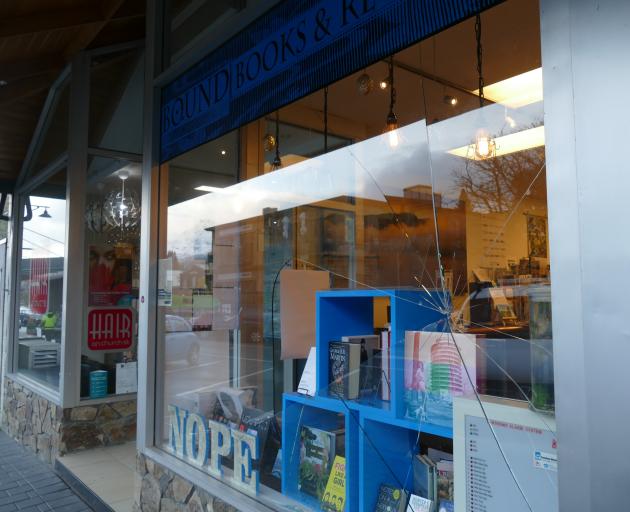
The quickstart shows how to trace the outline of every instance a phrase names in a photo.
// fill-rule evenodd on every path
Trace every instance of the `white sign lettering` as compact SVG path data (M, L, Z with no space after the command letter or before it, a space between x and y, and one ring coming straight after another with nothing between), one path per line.
M260 457L258 439L257 435L231 428L226 425L211 420L207 421L203 416L169 405L169 444L172 451L178 456L185 458L195 465L202 468L210 474L219 478L223 477L222 458L234 454L233 483L244 491L254 495L258 494L259 484L259 472L252 469L252 462Z

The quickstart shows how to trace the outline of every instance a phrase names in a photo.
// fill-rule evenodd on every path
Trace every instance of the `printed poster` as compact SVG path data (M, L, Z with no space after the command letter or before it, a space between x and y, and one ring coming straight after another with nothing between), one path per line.
M476 336L468 334L418 331L405 331L404 396L407 418L452 429L453 415L453 397L473 394L476 386Z

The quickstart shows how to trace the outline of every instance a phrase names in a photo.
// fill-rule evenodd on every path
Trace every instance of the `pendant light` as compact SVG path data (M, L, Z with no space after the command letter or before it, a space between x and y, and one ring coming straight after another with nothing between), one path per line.
M113 190L107 196L104 202L103 208L104 220L113 228L120 228L120 236L130 233L139 226L140 216L140 201L134 190L126 190L125 184L130 175L128 171L123 169L118 172L118 177L121 181L121 187L120 191Z
M479 160L484 160L495 156L496 152L496 144L493 138L490 136L485 128L481 127L476 134L474 148L475 158ZM481 14L476 15L475 27L477 58L477 66L479 90L479 97L480 111L482 111L485 102L484 91L483 92L484 83L482 63L483 52L481 38Z
M357 90L360 95L365 96L369 94L374 88L374 83L371 77L364 71L357 79Z
M384 132L389 134L388 141L391 148L398 147L399 141L398 133L397 131L399 126L397 117L394 111L394 108L396 100L396 93L394 85L394 75L393 56L391 56L389 62L389 71L388 80L390 88L390 101L389 112L387 116Z
M280 141L279 132L279 111L276 111L275 118L275 154L274 158L272 162L272 172L282 167L282 162L280 156L279 145Z

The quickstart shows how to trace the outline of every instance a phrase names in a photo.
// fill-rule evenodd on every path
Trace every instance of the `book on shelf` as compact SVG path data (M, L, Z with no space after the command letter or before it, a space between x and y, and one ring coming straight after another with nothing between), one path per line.
M379 490L375 507L373 512L405 512L407 501L407 494L405 490L386 484L381 484Z
M345 399L354 400L359 396L360 380L361 344L332 341L329 344L329 356L328 360L329 366L329 395Z
M279 449L271 471L271 475L279 479L283 478L281 474L282 470L282 449Z
M454 477L453 454L429 447L427 455L419 454L415 455L412 461L413 479L413 488L414 494L431 501L433 504L429 512L439 512L443 504L447 511L450 503L451 507L454 502Z
M433 501L420 496L414 494L410 494L409 501L407 507L406 512L433 512Z
M437 463L436 467L437 477L437 498L441 509L443 501L454 502L454 476L453 461L446 460L442 460Z
M311 347L299 384L297 389L298 393L304 394L310 396L315 396L316 388L316 347Z
M380 340L378 335L370 334L363 335L343 336L341 342L359 344L361 348L360 376L359 395L362 397L375 397L380 387Z
M258 438L259 448L261 456L258 461L253 461L253 468L262 470L263 474L271 474L273 467L272 465L281 446L281 435L279 426L276 417L272 411L263 411L255 408L243 407L238 429L254 435Z
M413 481L413 487L414 493L424 498L431 500L435 500L435 482L436 478L435 471L435 464L424 456L418 454L412 459Z
M337 455L334 460L332 470L331 470L321 503L321 510L329 512L343 512L344 508L346 493L346 482L345 459L344 457Z
M381 398L387 401L391 400L391 330L388 329L381 332Z
M439 506L439 507L437 512L454 512L455 508L454 507L454 503L453 501L445 500L441 500Z
M427 452L428 457L435 462L444 461L453 461L453 455L452 453L437 449L432 447L428 447Z
M405 416L410 419L423 421L452 429L453 413L453 397L472 394L476 384L476 336L467 334L420 331L405 331L404 388Z
M298 489L302 492L311 496L321 502L326 487L336 453L337 433L303 425L300 431L300 457L298 481Z

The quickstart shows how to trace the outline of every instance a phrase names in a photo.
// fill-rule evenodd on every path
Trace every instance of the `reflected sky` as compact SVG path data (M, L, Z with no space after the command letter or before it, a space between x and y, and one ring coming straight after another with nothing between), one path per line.
M66 200L56 199L47 197L31 196L30 200L33 207L33 215L32 219L23 223L23 250L22 259L63 257L65 244L66 208ZM43 218L39 216L45 212L43 208L35 209L33 205L46 206L50 218Z

